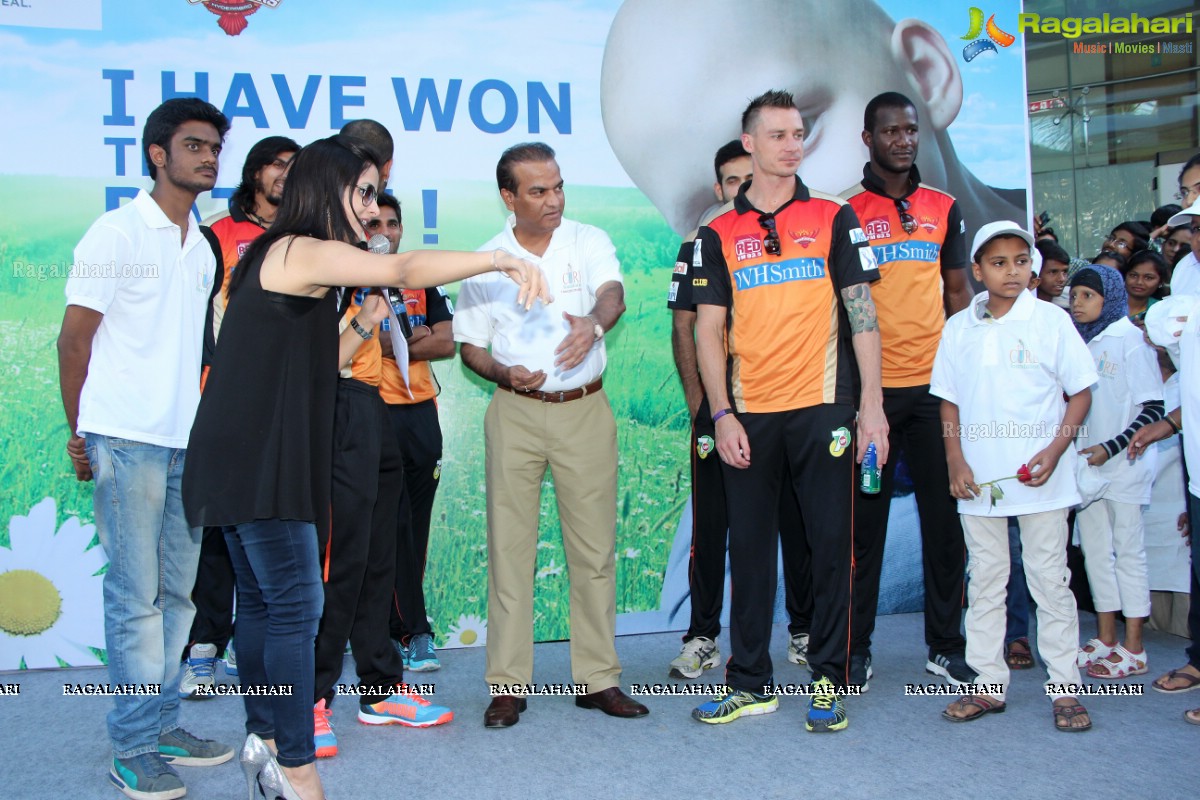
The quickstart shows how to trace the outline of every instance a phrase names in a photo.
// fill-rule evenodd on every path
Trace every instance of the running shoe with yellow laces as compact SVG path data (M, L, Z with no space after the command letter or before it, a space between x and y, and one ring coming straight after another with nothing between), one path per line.
M831 681L826 677L822 677L812 683L810 705L805 724L806 730L810 732L830 732L842 730L848 726L848 721L843 703Z
M693 718L704 723L716 724L730 722L742 716L759 715L771 713L778 709L778 699L772 695L762 694L723 686L722 691L714 696L711 700L700 705L692 711Z

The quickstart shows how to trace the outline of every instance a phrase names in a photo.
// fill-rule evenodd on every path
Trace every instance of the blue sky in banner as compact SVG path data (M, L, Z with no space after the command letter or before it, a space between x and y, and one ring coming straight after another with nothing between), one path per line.
M358 0L351 16L342 4L284 0L275 8L259 8L239 37L226 36L205 7L182 0L109 0L103 3L103 31L68 31L0 26L0 104L23 111L23 123L4 131L0 173L114 176L118 148L103 139L139 137L145 113L162 99L163 72L174 72L176 90L192 90L197 72L208 74L209 100L224 106L238 72L251 76L234 101L262 115L236 117L220 185L233 183L246 148L268 133L288 134L302 143L333 132L343 117L374 116L392 127L400 141L397 169L408 180L423 182L487 177L501 148L523 139L544 138L561 151L573 183L626 186L631 183L609 148L600 119L599 78L605 38L618 1L548 3L459 2L443 4ZM930 23L946 38L965 80L963 108L950 130L960 158L992 186L1023 185L1026 155L1021 42L966 62L961 55L970 2L895 0L881 3L895 20L912 15ZM104 70L132 70L135 78L120 83L133 126L104 125L104 116L113 116L114 81L101 77ZM983 8L1009 33L1016 29L1017 2L1005 0ZM424 78L428 98L446 106L436 125L432 107L405 115L403 106L417 105ZM318 79L308 114L284 112L304 97L313 75ZM288 97L281 99L274 75L286 75ZM456 105L446 105L452 81L460 81ZM846 69L853 69L854 42L846 43ZM334 78L341 78L342 105L336 103ZM396 78L405 79L403 99L397 97ZM257 93L258 104L246 99L246 88ZM138 151L129 146L130 164Z

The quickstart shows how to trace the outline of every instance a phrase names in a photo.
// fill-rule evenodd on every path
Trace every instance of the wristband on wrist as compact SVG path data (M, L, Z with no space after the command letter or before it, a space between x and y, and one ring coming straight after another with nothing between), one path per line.
M351 318L350 324L353 329L364 341L369 340L373 337L373 331L368 331L358 322L356 318Z
M1182 429L1181 425L1174 420L1168 413L1164 418L1177 435L1178 434L1182 433Z
M724 416L735 413L732 408L725 408L718 411L712 415L712 421L715 423Z
M492 269L499 271L499 267L497 263L497 254L498 250L493 250L491 256L491 261Z

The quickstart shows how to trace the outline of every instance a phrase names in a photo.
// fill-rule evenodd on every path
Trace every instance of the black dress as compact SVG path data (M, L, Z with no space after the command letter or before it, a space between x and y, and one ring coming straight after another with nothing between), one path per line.
M260 280L262 259L238 267L247 270L240 286L230 298L210 371L190 434L182 483L184 510L191 526L226 526L266 519L281 519L313 522L320 530L328 525L338 349L338 310L335 290L320 298L289 295L263 289Z

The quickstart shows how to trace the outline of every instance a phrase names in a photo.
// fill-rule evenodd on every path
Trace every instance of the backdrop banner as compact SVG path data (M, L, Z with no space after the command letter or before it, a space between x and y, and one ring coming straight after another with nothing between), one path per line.
M350 4L315 4L292 0L28 0L0 10L0 96L9 115L0 152L0 401L0 654L0 670L105 664L101 587L107 560L94 532L90 484L77 483L64 449L68 435L59 395L55 344L71 270L129 270L143 265L73 265L73 248L96 217L149 187L140 137L147 114L166 98L195 94L217 105L231 120L215 191L201 196L194 214L202 219L226 206L250 146L268 135L286 135L303 144L333 134L348 120L369 117L386 124L397 141L390 187L404 206L405 248L475 249L501 229L506 215L494 181L496 159L511 144L538 139L555 147L566 184L567 215L608 231L622 263L628 310L608 339L606 386L617 420L620 453L617 546L617 628L624 633L683 629L688 623L689 419L672 360L666 295L679 241L714 201L712 159L717 148L740 133L740 115L748 99L771 88L795 92L809 132L801 175L812 187L837 194L858 181L868 154L861 140L863 106L879 91L899 90L917 102L922 136L919 164L924 180L959 197L970 234L992 218L1026 219L1029 182L1023 42L1015 36L1018 1L1000 0L984 9L993 26L983 29L979 9L947 0L626 0L524 3L471 0L433 5L366 0ZM438 646L472 646L487 641L483 415L491 391L456 359L436 363L445 448L428 560L426 594ZM536 574L535 635L541 641L568 637L568 580L551 477L546 476ZM880 613L921 608L921 569L915 505L903 485L892 512Z

